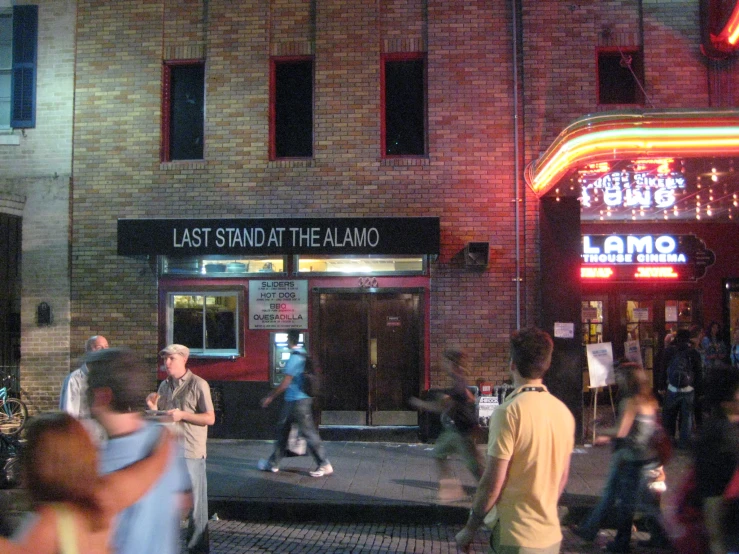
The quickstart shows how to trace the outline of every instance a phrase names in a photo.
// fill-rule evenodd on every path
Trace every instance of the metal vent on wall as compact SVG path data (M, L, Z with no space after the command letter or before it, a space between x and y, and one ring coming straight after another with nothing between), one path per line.
M464 256L465 266L471 268L483 268L487 267L489 260L489 242L468 242L465 247Z

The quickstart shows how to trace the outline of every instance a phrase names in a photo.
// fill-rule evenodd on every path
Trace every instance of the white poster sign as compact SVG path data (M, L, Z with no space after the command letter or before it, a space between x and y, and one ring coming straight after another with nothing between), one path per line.
M633 321L643 321L647 322L650 321L649 312L649 308L633 308Z
M629 361L637 364L641 367L643 367L643 362L641 357L641 353L639 341L635 340L636 341L628 341L624 343L625 353L625 358Z
M568 322L554 322L554 338L574 338L574 323Z
M478 420L481 426L487 427L489 423L489 420L495 410L499 405L498 396L480 396L478 400Z
M249 329L306 329L308 324L308 285L306 280L250 280L249 285Z
M586 346L588 368L591 388L602 387L615 383L613 363L613 357L612 342L588 344Z

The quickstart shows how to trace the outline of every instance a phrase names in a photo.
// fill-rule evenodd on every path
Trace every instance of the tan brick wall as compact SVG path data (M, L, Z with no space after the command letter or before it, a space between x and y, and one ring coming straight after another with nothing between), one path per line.
M469 346L477 375L497 381L506 376L507 338L516 321L515 196L513 89L510 2L500 0L453 2L410 0L395 2L260 0L235 9L232 1L159 1L101 2L79 1L72 288L72 354L91 331L107 334L113 344L133 345L151 358L156 347L156 280L149 261L116 257L116 219L120 217L222 217L439 215L442 223L442 255L432 267L431 318L432 384L444 384L436 370L440 351L447 342ZM562 2L558 0L524 1L522 28L524 42L520 92L522 136L521 169L543 151L570 121L600 108L596 104L596 48L605 44L635 46L641 43L638 1ZM644 4L645 88L655 107L703 107L708 103L702 61L697 51L698 25L695 3L647 0ZM426 51L428 59L429 158L398 161L382 160L380 145L380 56L385 52ZM269 56L315 54L314 158L310 161L270 162L268 158ZM201 52L206 58L206 108L205 163L159 163L161 62L165 59L185 59ZM537 201L519 177L523 325L537 320ZM465 271L460 253L469 240L491 241L491 266L484 272Z
M0 210L22 216L21 361L21 385L28 394L24 398L33 412L57 406L60 384L72 365L69 353L70 311L69 256L70 225L69 214L69 198L72 158L72 126L73 104L75 2L70 0L41 0L18 2L39 5L39 19L36 114L36 128L12 132L17 138L14 144L0 144ZM36 310L39 302L46 302L52 307L53 323L47 327L37 327Z
M115 254L115 221L117 217L316 216L441 216L443 253L433 268L431 303L432 368L445 342L468 343L479 375L489 378L505 371L506 338L515 323L514 242L511 88L508 15L504 2L466 2L463 6L440 2L292 2L288 0L251 3L248 10L233 10L231 1L209 1L205 34L196 18L201 9L197 2L130 2L123 6L82 1L79 5L74 211L73 294L73 352L93 327L110 337L112 343L135 345L150 356L156 347L156 281L144 260L119 259ZM159 164L160 66L163 57L204 37L207 62L205 164ZM411 163L383 161L380 148L380 56L382 52L429 51L429 159ZM311 162L268 162L269 55L315 53L315 156ZM491 240L491 267L483 273L465 271L459 254L469 240ZM161 10L168 15L162 28Z

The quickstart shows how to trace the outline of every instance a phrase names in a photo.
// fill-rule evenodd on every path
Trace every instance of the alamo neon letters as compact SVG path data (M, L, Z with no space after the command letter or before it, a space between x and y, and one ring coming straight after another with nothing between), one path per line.
M683 253L679 252L677 248L678 244L674 237L667 235L656 236L646 235L639 236L633 235L612 235L604 237L593 237L586 234L583 238L583 247L582 258L585 263L687 263L687 256Z

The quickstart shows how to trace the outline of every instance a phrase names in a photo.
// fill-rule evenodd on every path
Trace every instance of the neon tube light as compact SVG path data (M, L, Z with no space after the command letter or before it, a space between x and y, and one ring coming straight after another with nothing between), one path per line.
M711 33L710 38L713 47L722 52L731 52L736 50L739 39L739 2L736 2L729 18L725 26L717 35Z
M612 112L586 116L575 121L564 130L541 157L526 168L526 182L538 196L543 196L572 170L581 165L617 160L650 157L718 157L739 155L739 110L721 110L708 109L695 111L625 112Z

